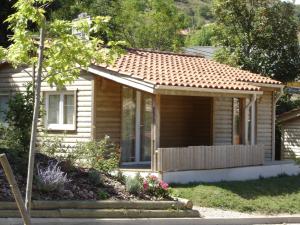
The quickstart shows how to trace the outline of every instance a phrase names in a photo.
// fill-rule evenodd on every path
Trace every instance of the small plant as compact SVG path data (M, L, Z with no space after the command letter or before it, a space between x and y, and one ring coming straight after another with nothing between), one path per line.
M107 173L114 170L114 169L118 168L119 164L119 154L118 149L115 144L112 143L109 136L105 136L103 140L97 141L93 141L82 143L78 143L76 147L73 152L74 154L80 156L82 160L84 158L84 162L88 167L93 168L99 171Z
M134 177L127 177L125 185L126 186L126 190L131 194L137 195L141 193L143 190L143 180L138 172Z
M40 191L49 192L54 191L58 191L60 192L64 190L65 186L66 182L67 183L71 181L67 178L67 174L61 171L61 169L58 165L58 163L50 162L46 168L37 168L37 186Z
M45 154L50 157L54 158L60 162L60 166L66 171L72 171L79 157L80 156L75 153L77 152L73 152L70 146L63 143L63 138L61 137L56 137L58 136L51 137L46 134L43 137L41 144L40 151L41 153Z
M105 191L101 190L99 190L98 195L99 198L103 200L104 200L109 198L109 194Z
M146 177L143 182L143 187L145 192L150 194L159 198L163 198L169 196L169 185L163 181L159 179L154 175L150 175Z
M95 170L90 170L92 171L89 171L88 175L88 179L90 182L91 183L96 186L100 185L102 183L101 179L100 174L99 172Z
M70 161L73 165L78 156L75 154L73 154L70 146L63 143L63 138L61 137L56 137L58 136L51 137L46 134L43 137L41 145L40 151L50 157L54 157L55 158L59 161Z
M41 149L40 147L41 152L51 157L53 157L57 156L58 153L62 153L61 152L64 147L62 138L60 137L54 136L56 137L50 137L46 134L43 138L42 140Z
M115 177L117 180L118 181L123 184L127 183L126 182L126 176L121 172L123 171L118 170L115 176Z

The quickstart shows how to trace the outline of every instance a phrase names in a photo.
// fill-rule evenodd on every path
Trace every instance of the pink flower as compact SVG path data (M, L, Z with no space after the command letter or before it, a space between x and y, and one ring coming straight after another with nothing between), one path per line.
M169 186L168 185L168 184L162 181L160 181L160 185L162 189L167 190Z
M155 175L151 175L148 177L152 180L157 180L158 179Z
M149 187L149 185L147 181L145 181L144 180L143 185L144 190L147 190Z

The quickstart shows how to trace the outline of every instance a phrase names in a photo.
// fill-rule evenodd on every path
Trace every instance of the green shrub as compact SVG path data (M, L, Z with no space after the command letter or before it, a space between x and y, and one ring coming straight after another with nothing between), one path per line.
M61 137L50 137L46 135L43 137L40 148L40 152L52 158L55 158L59 163L60 161L60 166L66 171L71 172L75 169L75 165L77 160L79 156L73 152L70 146L63 143L63 138Z
M71 163L70 164L74 165L78 157L72 150L70 146L63 143L63 137L59 137L55 136L56 137L51 137L46 134L45 134L43 138L41 143L40 152L47 155L47 156L55 158L59 161L68 161Z
M63 144L63 139L60 137L54 136L56 137L49 137L46 133L43 138L41 144L40 151L45 154L51 157L57 157L65 150L62 150L66 147Z
M108 136L105 136L105 138L99 141L80 142L73 148L70 146L63 144L63 137L50 137L45 135L42 142L41 148L41 152L60 161L68 161L71 165L75 165L76 163L80 163L84 166L106 173L118 168L119 162L119 153L118 149L115 144L113 144Z
M109 195L106 191L100 190L98 192L98 197L103 200L104 200L109 198Z
M87 166L96 170L107 173L113 170L118 168L119 164L119 153L118 149L115 144L112 143L109 137L110 136L105 136L105 138L99 141L92 141L84 143L78 143L76 147L72 153L78 157L78 159L82 159L83 163Z
M89 182L96 186L100 185L102 183L101 179L100 174L99 172L95 170L91 170L90 172L89 170L88 177Z
M6 147L13 149L17 149L24 152L28 152L29 148L31 127L33 113L34 97L34 93L32 89L32 85L29 83L26 87L26 92L20 92L16 93L13 97L11 97L8 103L8 109L6 119L8 125L5 129L5 134L2 140L5 142Z
M121 172L123 171L118 170L115 176L115 177L117 180L118 181L123 184L125 184L126 180L126 176Z
M143 180L140 175L141 174L137 173L136 176L132 177L127 177L125 185L126 186L126 190L131 194L138 195L143 191Z

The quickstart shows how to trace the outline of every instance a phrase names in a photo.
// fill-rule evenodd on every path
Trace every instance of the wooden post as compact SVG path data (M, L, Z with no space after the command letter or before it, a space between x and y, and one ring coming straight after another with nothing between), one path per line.
M153 98L153 115L152 128L153 144L152 148L151 167L153 171L157 171L157 160L156 151L160 146L160 95L155 95Z
M252 105L251 108L251 145L255 145L256 141L255 129L256 125L256 100L255 100Z
M0 154L0 162L2 166L7 179L10 186L16 202L19 210L23 219L25 225L31 225L30 215L29 214L25 207L21 194L16 181L12 170L5 154Z
M38 65L37 77L35 89L35 98L33 116L32 126L31 131L31 135L29 153L28 170L27 177L26 190L25 205L28 212L30 214L31 203L32 189L33 175L34 165L34 161L36 146L36 142L37 126L39 113L40 103L41 78L42 74L43 54L45 35L45 31L43 27L40 30L40 42L39 46Z

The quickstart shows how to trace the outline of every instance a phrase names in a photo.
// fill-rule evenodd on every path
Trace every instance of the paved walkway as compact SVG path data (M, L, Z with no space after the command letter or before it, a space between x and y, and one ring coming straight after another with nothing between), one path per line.
M32 219L33 225L142 225L140 224L147 225L236 225L273 224L300 224L300 217L292 219L290 218L281 219L283 218L278 218L275 220L271 218L255 218L248 219L244 218L240 218L205 219L201 218L191 219L145 219L41 219ZM0 225L23 225L22 221L19 219L0 219Z
M50 219L38 218L32 219L33 225L101 225L141 225L139 224L148 225L252 225L257 224L261 225L266 224L287 224L296 224L300 225L300 215L295 215L283 214L274 216L270 215L254 214L244 213L233 211L212 208L200 207L194 206L194 208L200 212L201 218L193 218L173 219L171 218L157 219L99 219ZM0 218L0 225L23 225L22 220L13 218L3 219Z
M272 218L273 217L300 217L300 214L286 214L270 215L254 213L244 213L235 211L218 209L216 208L211 208L194 206L193 209L198 210L202 218L251 218L268 217Z

